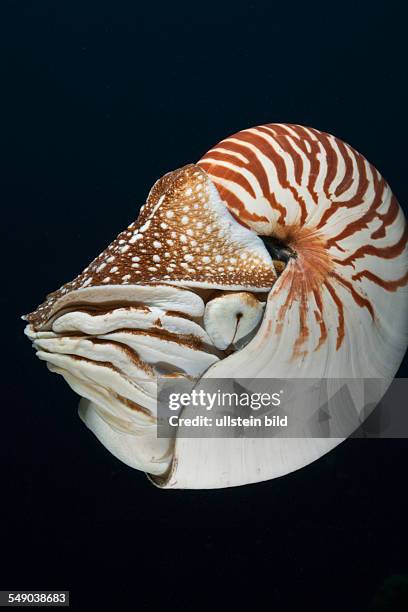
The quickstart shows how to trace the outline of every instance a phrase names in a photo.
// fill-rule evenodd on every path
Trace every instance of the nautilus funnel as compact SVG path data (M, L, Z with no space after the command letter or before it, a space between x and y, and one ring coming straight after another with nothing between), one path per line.
M298 125L270 124L243 130L221 141L196 163L168 173L156 182L138 216L78 277L51 293L36 311L26 316L26 332L49 369L60 374L81 397L79 416L113 454L134 468L146 471L154 483L164 488L212 488L234 486L270 479L303 467L322 456L345 437L218 438L157 437L157 381L193 381L199 385L213 379L375 379L392 380L407 348L408 326L408 234L403 212L385 179L361 154L334 136Z

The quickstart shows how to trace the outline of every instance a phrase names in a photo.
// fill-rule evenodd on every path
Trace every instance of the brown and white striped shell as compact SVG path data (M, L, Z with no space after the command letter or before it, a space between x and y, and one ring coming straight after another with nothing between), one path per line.
M264 480L288 473L313 461L339 443L340 438L302 439L158 439L156 435L156 377L227 378L393 378L407 347L408 233L403 213L384 178L362 155L334 136L298 125L271 124L244 130L220 142L196 163L169 173L155 183L138 218L74 280L56 291L33 313L26 316L28 333L40 356L81 395L80 415L107 448L127 464L146 471L163 487L204 488L231 486Z

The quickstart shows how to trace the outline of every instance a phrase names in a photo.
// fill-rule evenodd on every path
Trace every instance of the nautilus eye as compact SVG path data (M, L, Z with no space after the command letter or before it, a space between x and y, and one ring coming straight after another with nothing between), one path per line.
M157 438L157 380L260 379L394 378L407 346L408 234L404 216L386 181L362 155L334 136L298 125L271 124L240 131L212 148L198 162L169 173L155 183L138 217L76 278L49 295L38 309L24 318L28 321L26 332L49 369L60 374L81 397L80 414L86 424L113 454L129 465L147 472L160 487L205 488L239 485L274 478L306 465L337 445L342 439L255 438L223 439Z

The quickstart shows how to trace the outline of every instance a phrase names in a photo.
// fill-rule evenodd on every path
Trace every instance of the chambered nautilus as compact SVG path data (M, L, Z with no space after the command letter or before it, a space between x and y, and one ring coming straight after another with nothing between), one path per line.
M59 373L81 397L79 416L107 448L124 463L148 473L152 481L163 488L218 488L266 480L291 472L314 461L339 443L342 438L220 438L156 437L157 378L204 380L208 378L366 378L393 379L407 347L408 232L403 213L386 180L359 152L332 135L299 125L270 124L243 130L219 142L198 161L164 175L154 184L138 217L78 277L47 296L46 301L26 317L26 333L51 371Z

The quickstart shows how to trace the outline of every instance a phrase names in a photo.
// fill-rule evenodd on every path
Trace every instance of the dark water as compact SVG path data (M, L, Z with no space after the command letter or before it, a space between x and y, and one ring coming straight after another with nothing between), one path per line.
M1 23L2 215L2 313L1 528L0 589L71 589L72 610L142 610L250 607L276 610L408 610L407 589L408 563L406 549L408 445L405 440L348 440L327 456L299 472L268 483L233 490L206 492L162 492L149 485L144 475L117 462L82 425L76 415L77 398L61 378L52 375L34 357L17 316L34 308L46 293L77 274L136 214L154 180L168 171L195 160L223 137L248 126L270 122L295 122L331 132L351 143L383 172L404 208L407 204L406 43L405 20L400 7L389 2L360 4L218 3L53 2L3 2ZM406 362L399 375L408 374Z

